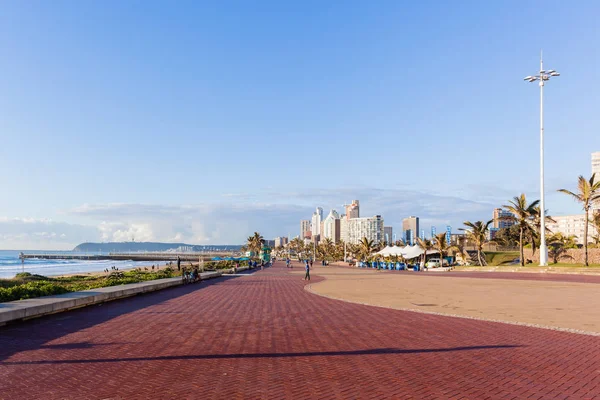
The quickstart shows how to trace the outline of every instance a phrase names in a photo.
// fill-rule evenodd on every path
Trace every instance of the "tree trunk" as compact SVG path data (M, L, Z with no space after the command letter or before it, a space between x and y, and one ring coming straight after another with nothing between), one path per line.
M521 226L520 231L520 237L519 241L520 249L520 258L521 266L524 266L525 264L524 256L523 241L523 229Z
M585 258L585 267L589 266L588 261L588 214L589 208L585 208L585 217L584 234L584 238Z

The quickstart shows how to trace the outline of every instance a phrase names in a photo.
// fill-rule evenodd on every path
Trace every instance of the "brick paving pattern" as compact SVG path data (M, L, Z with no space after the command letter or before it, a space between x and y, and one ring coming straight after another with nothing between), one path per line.
M244 277L231 277L175 288L16 324L0 328L0 399L223 399L404 399L600 399L600 338L517 326L377 308L327 299L307 292L300 276L290 274L282 263Z

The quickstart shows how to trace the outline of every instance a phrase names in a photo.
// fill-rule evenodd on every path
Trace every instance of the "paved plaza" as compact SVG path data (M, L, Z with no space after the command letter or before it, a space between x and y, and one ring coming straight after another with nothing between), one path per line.
M0 327L0 399L350 399L388 398L441 399L600 399L600 337L500 323L420 313L366 305L326 298L311 291L324 290L336 280L340 284L345 280L362 283L381 275L388 281L406 279L407 287L434 286L438 289L458 284L453 278L388 271L359 271L347 268L316 267L308 291L297 262L293 272L279 262L273 267L244 276L225 277ZM520 285L523 281L515 274L487 287L497 291L494 298L501 299L507 281ZM563 285L571 292L573 285L587 285L585 291L594 291L597 283L567 282L559 278L551 284ZM474 292L481 284L490 285L495 279L461 278ZM545 290L549 282L528 278L529 289ZM337 294L340 298L360 289L364 283ZM447 302L466 301L455 292ZM437 304L445 297L439 294L437 299L418 304ZM504 296L507 302L520 290L514 290ZM598 297L591 300L589 308L598 308ZM563 301L563 308L569 309L571 299Z

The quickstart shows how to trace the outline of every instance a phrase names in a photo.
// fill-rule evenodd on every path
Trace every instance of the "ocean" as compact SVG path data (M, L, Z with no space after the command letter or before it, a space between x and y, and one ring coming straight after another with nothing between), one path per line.
M19 255L21 251L8 251L0 250L0 278L12 278L18 273L23 271L46 276L102 271L106 268L110 268L114 266L120 269L132 268L140 266L148 266L157 263L150 261L130 261L100 260L56 260L26 259L23 267ZM74 255L79 254L92 255L95 253L76 253L69 251L24 251L25 254L33 254L37 253Z

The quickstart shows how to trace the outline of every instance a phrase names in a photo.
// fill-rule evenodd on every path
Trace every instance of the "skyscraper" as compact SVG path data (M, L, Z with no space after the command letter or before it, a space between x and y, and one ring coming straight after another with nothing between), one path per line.
M392 243L394 241L393 234L393 228L388 226L389 227L384 227L384 240L388 242L388 243Z
M323 210L321 207L317 207L315 212L313 213L312 220L311 228L312 236L314 237L321 234L321 223L323 219Z
M327 217L325 219L323 223L323 234L322 232L324 238L328 238L337 243L340 239L340 219L339 215L336 210L331 210Z
M508 228L514 224L514 221L509 220L509 218L515 216L511 213L501 208L495 208L493 214L493 228L496 229Z
M336 210L332 209L328 215L323 222L323 233L322 231L323 238L328 238L337 243L340 239L340 224L339 219L340 219L339 215Z
M307 233L311 232L311 221L307 220L301 220L300 223L300 238L303 239L307 237Z
M346 218L348 220L354 218L358 218L360 217L359 206L359 200L353 200L351 204L349 205L344 205Z
M383 219L379 214L378 216L363 218L354 218L347 220L348 228L348 243L357 244L364 238L371 240L376 243L382 242L384 231Z
M274 241L274 248L283 247L287 245L289 241L287 237L276 237Z
M403 230L405 233L404 241L408 244L413 244L418 236L419 232L419 218L415 216L410 216L410 217L403 219Z
M347 242L349 241L348 225L348 221L346 218L345 214L342 214L340 218L340 240Z
M591 154L592 174L595 173L600 175L600 150L599 152L595 152Z

